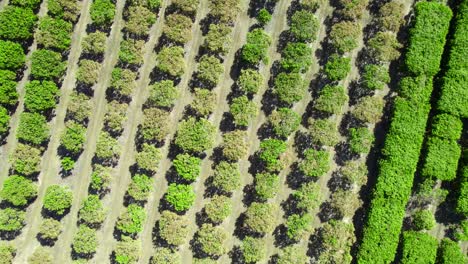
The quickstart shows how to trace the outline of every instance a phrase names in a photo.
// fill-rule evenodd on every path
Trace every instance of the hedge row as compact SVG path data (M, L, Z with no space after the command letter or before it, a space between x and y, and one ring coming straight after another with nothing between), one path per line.
M414 231L408 231L403 234L403 254L401 262L403 264L415 264L420 263L431 264L435 263L437 254L438 244L438 240L427 233L423 233Z
M408 77L402 80L400 86L403 92L395 101L393 117L383 151L383 157L380 163L379 174L373 195L362 242L358 255L358 263L389 263L393 261L399 241L399 236L406 207L411 191L414 177L424 137L430 106L429 100L432 89L432 76L437 73L443 51L445 40L452 14L450 8L442 4L433 2L420 2L415 5L415 23L410 33L409 46L406 60L406 64L409 72L418 77ZM416 88L411 92L410 86Z
M438 252L437 261L438 264L466 264L468 260L468 259L465 254L461 251L460 247L457 242L455 242L449 239L446 238L441 241Z

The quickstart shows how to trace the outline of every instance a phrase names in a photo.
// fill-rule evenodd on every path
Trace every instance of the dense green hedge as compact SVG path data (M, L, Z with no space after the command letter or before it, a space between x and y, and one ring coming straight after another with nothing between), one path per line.
M435 178L442 180L447 180L447 181L455 179L458 166L458 161L460 157L461 153L461 149L457 142L453 140L438 138L440 137L430 137L427 143L427 154L424 166L422 170L422 175L426 177Z
M468 259L463 253L457 243L451 240L446 238L441 241L438 254L437 263L440 264L462 264L467 263Z
M403 254L401 262L403 264L416 264L420 263L431 264L435 263L436 257L437 256L438 240L427 233L423 233L414 231L409 231L404 233L403 238Z
M456 211L461 214L462 214L466 217L468 217L468 165L466 165L463 169L460 176L461 177L460 188L458 196Z
M445 41L445 37L448 32L451 15L450 9L442 4L434 2L418 2L415 7L416 16L415 23L410 35L410 43L406 57L407 69L414 75L421 75L416 77L403 79L400 86L402 92L399 97L395 100L394 113L383 151L383 157L380 163L379 174L374 191L361 245L358 254L358 263L389 263L393 261L399 241L399 237L406 206L410 195L426 128L430 105L429 101L432 90L432 76L438 72Z

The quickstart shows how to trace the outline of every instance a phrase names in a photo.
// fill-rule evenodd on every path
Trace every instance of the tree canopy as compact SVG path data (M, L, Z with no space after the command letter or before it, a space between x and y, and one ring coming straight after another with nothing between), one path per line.
M108 132L102 131L100 132L96 145L96 154L95 152L96 157L100 158L101 159L110 159L112 158L120 155L120 146L117 140L118 139L113 138Z
M267 53L268 48L271 43L271 37L262 29L255 29L247 34L247 42L242 49L242 53L241 55L243 60L250 64L256 65L262 61L267 64L268 60Z
M26 109L32 112L43 112L55 108L56 104L56 100L59 94L59 90L57 86L54 82L50 81L40 81L34 80L27 83L25 87L26 92L24 102Z
M90 195L81 203L81 207L79 211L79 220L91 227L97 226L101 224L105 219L107 210L104 208L102 203L98 195Z
M46 194L45 194L43 207L49 211L54 213L58 215L63 215L71 206L73 197L73 193L68 186L54 185L50 185L46 190Z
M343 110L343 108L348 100L348 96L344 87L340 85L327 85L319 92L319 96L315 103L315 108L320 111L331 114L340 114Z
M305 94L307 88L302 78L299 73L287 73L281 72L283 73L278 74L274 82L274 92L278 97L280 101L288 104L292 104L301 100Z
M38 49L32 53L31 60L31 73L35 78L40 79L52 80L61 77L65 70L66 62L62 62L62 57L60 53L45 49Z
M157 264L161 263L172 264L180 264L181 262L181 258L179 253L172 250L168 248L163 247L159 247L157 248L156 248L155 252L151 260L151 264Z
M92 60L86 59L84 59L79 62L79 67L77 73L77 77L76 75L77 80L88 85L94 85L98 80L100 75L101 65L99 62Z
M0 37L4 39L11 40L17 40L21 41L25 40L30 39L33 35L34 26L37 20L37 17L34 13L32 9L28 8L17 7L12 5L7 5L0 13Z
M7 132L9 127L10 115L8 114L8 110L4 107L0 106L0 135L2 135Z
M84 53L91 54L99 55L104 54L104 53L106 49L106 43L107 37L106 33L103 32L98 30L98 31L90 33L84 37L83 41L82 42L82 48Z
M233 116L234 120L234 124L238 126L248 126L251 120L256 116L258 112L257 106L254 101L249 100L247 96L243 95L244 96L237 97L233 99L231 104L230 107L230 111Z
M54 18L47 16L40 19L38 27L35 36L36 42L46 48L51 48L56 49L62 51L66 50L70 47L71 43L71 35L73 28L72 23L66 21L59 18Z
M122 97L129 97L133 94L132 93L136 88L136 83L135 81L137 77L137 73L129 69L123 69L117 67L113 69L112 73L111 82L111 87L115 90L113 91Z
M195 88L194 93L194 98L190 106L200 115L205 118L209 116L215 109L216 107L216 103L217 95L214 91L208 90L210 89Z
M4 209L0 209L0 231L7 232L15 232L21 230L25 224L25 219L26 215L25 211L14 209L8 207Z
M301 187L293 192L293 196L297 201L297 208L304 210L308 213L312 213L316 209L318 208L322 200L321 198L320 185L312 181L302 184Z
M378 32L375 36L368 41L368 45L370 49L371 55L379 61L384 62L388 62L397 59L400 55L399 49L402 48L402 44L399 43L396 37L396 34L391 32Z
M209 30L205 38L204 46L212 52L217 53L224 55L228 52L232 42L231 36L232 28L228 25L222 23L220 24L213 23L209 25Z
M171 183L168 188L166 196L166 200L173 206L176 211L185 211L189 209L193 204L195 200L195 194L193 188L194 187L190 185Z
M31 180L27 179L22 176L12 175L5 179L2 190L1 189L0 195L1 199L6 201L10 203L15 206L24 206L34 198L37 196L37 186Z
M125 26L126 31L132 34L139 36L144 36L148 35L149 28L156 22L156 13L144 6L138 5L136 6L130 6L128 10L128 18L127 22Z
M218 83L221 75L224 71L224 68L220 60L214 56L207 55L203 55L200 59L198 67L198 71L197 75L200 80L206 83L211 86L216 86Z
M62 231L62 226L61 222L52 218L47 218L42 221L42 222L39 228L39 237L44 240L56 240Z
M384 86L390 82L390 77L388 69L385 66L381 65L371 64L369 64L364 66L364 72L362 76L364 87L370 90L380 90L384 88Z
M51 16L59 18L61 18L67 21L76 22L80 13L80 3L72 0L51 0L49 1L48 2L48 12Z
M329 220L323 227L321 234L323 252L322 252L318 260L328 263L351 263L352 257L350 253L351 247L356 240L354 233L354 228L352 223L346 223L341 221Z
M340 140L339 136L338 125L335 119L330 118L328 119L309 119L309 132L313 143L319 145L330 146L335 146Z
M90 11L91 18L93 22L94 23L99 26L104 27L108 27L111 25L115 15L115 4L110 0L97 0L92 3Z
M177 99L179 98L179 89L174 86L174 82L171 80L163 80L158 82L157 82L150 86L150 94L148 100L148 102L155 106L162 107L172 107Z
M182 148L184 151L195 152L202 152L212 147L214 143L214 135L217 129L206 119L202 118L198 120L192 117L179 123L177 135L175 140L175 144Z
M145 42L144 40L138 40L130 38L126 38L128 39L122 41L120 46L119 55L119 60L124 63L134 65L141 65L143 62L143 50Z
M266 240L263 238L257 238L249 236L246 236L242 241L242 245L241 247L244 259L247 263L255 263L260 262L266 259L266 253L267 255L266 248Z
M197 233L197 242L201 245L201 249L207 254L213 256L220 256L227 252L227 248L224 244L225 240L228 238L228 234L223 229L219 227L215 227L210 224L203 224Z
M226 196L222 195L216 195L211 198L210 202L206 204L205 209L205 211L208 217L212 222L216 223L220 223L224 221L231 213L232 209L232 202L230 198Z
M157 68L163 72L167 73L174 77L179 77L184 74L186 67L184 57L184 52L183 48L176 46L166 47L161 50L157 56Z
M306 44L300 42L296 43L290 41L282 52L282 57L280 63L283 69L289 72L304 73L308 70L312 63L311 56L312 58L312 49Z
M302 173L309 177L318 177L322 176L327 173L330 167L330 155L328 151L322 150L316 150L311 148L304 151L304 157L299 164L299 168Z
M245 225L250 229L255 232L263 234L270 233L274 230L277 219L276 214L279 209L278 205L270 203L260 203L254 202L247 208L246 214Z
M319 22L313 13L307 10L301 10L295 12L291 18L291 23L290 30L295 39L302 42L312 42L316 40L317 34L319 27Z
M121 215L120 215L116 224L116 228L125 234L134 235L138 234L142 231L144 222L146 218L146 212L144 208L136 204L130 204Z
M26 56L22 47L21 44L15 42L4 40L0 40L0 69L6 69L14 71L20 68L25 64Z
M18 100L18 94L16 88L17 84L15 80L17 75L13 72L4 70L0 70L0 103L3 105L7 105L11 106L16 104Z
M53 264L53 260L54 260L53 256L50 250L50 249L40 246L34 250L33 254L28 257L28 264Z
M347 21L343 21L333 25L330 34L330 39L331 43L335 48L337 50L341 53L350 52L358 46L358 40L361 34L361 29L358 23L354 22Z
M192 22L191 18L181 14L175 13L169 15L165 17L165 24L163 28L163 32L166 37L173 42L181 44L184 44L191 40L192 33L191 35Z
M253 93L253 94L257 93L259 89L263 86L264 82L265 82L263 76L257 71L253 69L242 69L237 83L239 87L243 92L248 93Z
M301 117L295 112L289 108L279 108L278 110L274 110L269 117L269 121L276 135L283 137L288 137L297 130L299 126L301 121Z
M247 154L248 151L247 134L244 130L235 130L230 132L223 134L223 141L222 145L223 151L223 155L230 160L235 161L244 158Z
M186 180L192 181L196 180L199 176L201 172L201 164L202 160L198 157L192 156L189 154L180 154L178 155L177 155L173 162L176 171L179 176Z
M19 174L28 176L32 174L36 173L40 171L41 154L41 150L37 148L20 143L18 143L14 152L10 157L10 163L11 161L13 171Z
M273 139L269 138L260 142L260 152L259 156L262 161L265 162L266 168L270 171L278 171L282 169L283 165L280 156L286 152L287 146L286 142L278 139Z
M328 78L332 81L337 81L342 80L347 76L351 69L351 58L345 57L340 56L336 54L333 54L329 59L326 64L324 70Z
M239 165L236 163L230 163L225 161L221 161L214 169L214 174L213 185L218 188L226 192L232 192L240 188L241 184L241 178L239 169Z
M74 252L85 257L92 256L96 251L98 244L96 233L96 230L89 227L85 225L80 225L78 230L75 235L73 239L72 246Z
M162 157L160 150L160 149L155 146L150 144L144 143L140 152L137 153L135 158L137 164L139 168L146 170L155 172Z
M258 197L263 200L267 200L267 199L275 197L279 190L280 186L280 180L278 175L270 173L259 173L255 175L255 190Z
M190 229L190 223L186 215L179 215L170 211L162 211L161 217L159 221L159 232L160 236L170 244L175 246L179 246L185 243L188 237Z
M144 115L143 121L141 129L141 133L144 140L150 140L163 141L169 132L169 112L156 108L148 108L143 111Z
M132 176L132 180L128 188L127 192L130 197L136 201L138 201L142 202L147 200L150 194L150 193L153 189L153 179L148 176L144 174L137 174Z
M356 118L364 122L371 123L375 123L379 121L383 113L384 103L383 99L379 97L367 96L362 98L361 98L355 106L351 113Z
M36 145L40 145L48 139L49 135L49 128L45 116L38 113L23 112L20 116L20 120L17 132L17 138L26 142Z
M124 264L137 263L140 255L141 253L141 241L137 239L133 239L130 237L126 236L122 236L121 240L118 242L116 246L114 251L115 257L115 262L119 264Z

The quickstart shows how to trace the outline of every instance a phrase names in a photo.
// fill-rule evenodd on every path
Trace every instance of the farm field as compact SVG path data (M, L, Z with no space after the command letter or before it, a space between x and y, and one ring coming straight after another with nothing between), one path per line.
M468 0L78 0L0 0L0 263L60 264L64 263L173 264L197 263L362 264L412 263L468 264Z

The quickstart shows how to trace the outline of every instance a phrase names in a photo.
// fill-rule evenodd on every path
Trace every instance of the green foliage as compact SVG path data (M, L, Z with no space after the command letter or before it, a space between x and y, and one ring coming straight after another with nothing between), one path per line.
M455 242L447 238L445 238L441 240L441 242L439 248L437 263L444 264L462 263L466 263L467 259L466 255L462 252L458 244Z
M346 223L341 221L331 220L323 226L321 234L323 251L319 258L319 263L351 263L352 257L350 253L351 247L355 242L356 240L354 233L354 227L352 223Z
M173 162L175 169L179 176L186 180L193 181L197 179L200 174L201 170L201 162L202 162L200 158L193 156L189 154L180 154L178 155L177 155Z
M153 145L147 144L148 143L143 143L141 151L137 153L135 158L137 164L139 168L150 171L154 172L158 169L158 165L162 157L160 149Z
M73 193L68 186L54 185L50 185L46 190L43 206L45 209L58 215L63 215L71 206L73 197Z
M307 10L301 10L295 12L291 18L291 23L290 30L295 39L301 42L312 42L316 40L319 27L319 20L315 17L313 13Z
M359 194L353 191L349 190L344 190L340 189L333 193L330 202L330 206L336 214L336 217L341 219L346 218L348 219L352 218L356 211L362 204L362 202L359 197Z
M41 112L49 110L55 108L56 104L56 99L59 94L59 90L57 86L54 82L50 81L39 81L35 80L27 83L25 87L26 92L24 102L26 109L32 112Z
M465 104L468 99L468 93L465 88L468 83L468 66L462 70L455 70L451 69L446 72L443 81L442 92L441 97L438 102L437 106L440 111L446 112L456 116L460 116L465 118L468 117L468 106Z
M461 154L461 149L457 142L453 140L444 139L436 137L430 137L427 142L427 153L424 165L422 171L422 175L426 177L435 178L448 181L455 179L457 171L458 164Z
M461 214L465 216L465 217L468 216L468 166L466 166L462 169L461 174L461 178L462 176L461 182L459 188L458 198L456 207L456 211Z
M160 107L172 107L177 99L179 98L179 92L178 88L174 86L174 82L171 80L163 80L153 84L150 88L150 94L148 100L152 105Z
M415 75L420 75L425 74L429 76L433 76L439 71L440 61L444 48L447 34L452 16L452 12L450 8L442 3L432 2L421 2L416 4L414 8L415 14L415 20L413 28L410 31L409 45L407 49L406 57L405 61L408 71Z
M150 193L153 189L153 179L143 174L137 174L133 176L132 177L132 181L129 186L127 191L129 196L132 198L136 201L145 201L149 198Z
M81 203L81 207L79 211L79 220L91 227L100 225L104 220L106 216L106 209L104 209L103 205L98 195L88 195L86 199Z
M261 73L255 70L251 69L242 69L240 75L238 79L238 85L241 90L246 93L251 93L256 94L260 88L264 85L264 79Z
M228 52L230 47L232 43L231 35L232 29L229 25L221 23L222 24L213 23L209 25L209 30L205 38L204 46L211 52L219 54L224 55Z
M192 152L202 152L213 147L214 141L214 137L216 129L211 122L206 119L202 118L198 120L192 117L179 123L178 129L177 136L174 143L185 151Z
M327 173L330 168L330 155L328 151L324 150L316 150L311 148L304 151L304 157L299 164L299 168L302 173L309 177L318 177L322 176Z
M230 197L225 196L221 195L216 195L211 198L211 199L209 203L205 205L205 211L208 217L212 222L216 223L220 223L224 221L231 213L232 211L232 202L230 198Z
M248 149L248 144L246 140L247 134L244 130L235 130L230 132L223 134L223 141L222 145L223 151L223 155L230 160L235 161L239 160L243 158L247 155Z
M10 203L15 206L23 206L25 205L37 196L37 186L32 181L21 176L13 175L5 179L2 190L1 189L0 195L1 199Z
M18 100L18 94L16 90L16 86L17 84L15 80L16 76L15 73L11 72L7 71L0 71L0 103L3 105L8 105L12 106L16 104ZM5 74L9 74L10 72L12 76ZM11 77L13 78L8 78Z
M340 57L340 55L334 54L332 55L331 55L325 66L324 70L329 80L333 81L337 81L342 80L347 76L351 69L351 58L345 57Z
M185 243L188 237L190 230L190 223L186 215L179 215L170 211L162 211L161 217L159 221L159 233L161 237L168 243L175 246L179 246Z
M313 182L309 182L302 184L300 188L294 191L293 194L294 197L297 201L297 207L300 209L304 210L308 213L312 213L315 209L317 209L320 204L321 200L321 196L320 187L317 183Z
M339 114L343 111L343 107L344 107L348 100L348 96L344 87L340 85L327 85L319 92L319 96L315 103L315 108L320 111L331 114Z
M80 68L79 66L78 71L76 74L76 80L83 83L90 85L96 84L98 80L101 72L101 65L99 62L91 60L85 59L80 61Z
M191 104L191 107L200 115L204 117L208 116L214 111L216 107L217 95L214 91L208 90L210 89L195 88L194 93L194 99Z
M119 134L123 129L124 122L127 120L127 113L128 105L125 103L121 103L116 100L113 100L106 105L106 109L107 111L104 117L104 119L105 129L112 133Z
M41 2L40 0L13 0L9 3L11 4L15 6L16 6L34 9L38 8Z
M272 126L274 131L276 135L283 137L288 137L297 130L299 126L301 121L301 117L295 112L291 109L287 108L279 108L278 110L274 110L269 117L269 121Z
M285 73L281 72L283 73L278 74L274 82L274 92L278 97L280 101L288 104L292 104L301 100L304 96L306 92L307 88L300 74L296 73Z
M38 44L42 45L43 47L48 48L56 49L62 51L69 49L71 42L71 35L73 28L72 23L66 21L59 18L52 18L47 16L40 19L35 38Z
M436 260L437 251L438 245L438 240L430 235L429 234L411 231L407 231L403 233L403 255L401 261L402 264L430 263L434 264Z
M200 0L175 0L171 2L176 8L183 12L190 13L195 13L200 3Z
M82 123L89 118L89 117L91 113L91 101L89 97L83 93L79 93L75 91L73 91L70 95L70 101L68 105L67 112L67 116L71 117L70 118Z
M282 169L283 165L279 157L286 152L287 143L281 140L275 139L264 139L260 144L260 153L259 158L264 162L266 166L269 171L278 171Z
M218 83L221 75L224 71L224 68L221 62L218 58L214 56L205 55L200 58L200 59L198 67L198 71L197 75L200 80L210 85L211 86L216 86Z
M1 242L0 245L0 259L1 259L3 264L9 264L13 263L13 260L15 256L16 252L16 250L14 246L9 243L5 242Z
M16 70L20 68L24 65L26 57L24 51L22 47L19 43L8 41L0 40L0 69Z
M462 241L463 242L468 241L468 220L463 220L460 224L460 225L457 231L459 232L455 233L455 237L458 241Z
M309 131L311 139L314 144L327 146L331 147L337 145L340 139L339 136L338 125L335 119L331 118L327 119L309 119Z
M107 38L106 33L102 32L98 30L98 31L90 33L84 37L83 41L82 42L82 52L84 53L98 55L103 55L106 49L106 42Z
M350 135L349 142L351 151L357 154L365 154L369 153L370 149L372 146L375 139L375 138L372 132L366 127L361 127L359 128L351 128L349 131Z
M147 36L150 28L156 21L156 13L143 6L138 5L136 6L130 6L128 10L128 19L126 25L125 23L125 28L128 33L137 35L138 36Z
M72 246L74 252L80 255L86 256L93 255L96 251L98 244L96 233L96 230L93 229L85 225L80 225L78 230L73 239Z
M232 23L235 21L234 20L241 11L240 2L236 0L210 0L209 3L209 8L211 9L210 13L215 17L220 19L220 22L225 23Z
M148 140L155 140L160 141L164 140L169 132L169 114L167 111L156 108L148 108L143 111L144 115L143 122L141 129L141 133L143 137L143 139Z
M19 174L24 175L30 175L36 173L40 171L41 154L41 150L37 149L37 148L20 143L18 143L15 150L11 156L9 160L10 160L13 171Z
M301 215L295 214L293 214L287 218L285 225L287 229L287 235L289 238L297 241L307 236L312 230L311 225L312 227L312 216L308 214Z
M116 68L112 71L111 86L118 95L126 97L130 97L135 89L136 87L136 82L135 82L137 75L138 74L128 69ZM150 97L152 96L151 94Z
M79 16L80 12L80 3L72 0L49 0L47 8L48 8L48 12L52 17L61 18L67 21L76 22Z
M285 48L282 52L282 57L280 63L283 69L289 72L304 73L308 70L312 63L311 56L312 58L312 50L307 44L298 42L300 43L289 42Z
M378 24L383 30L397 32L403 23L405 22L404 17L404 7L403 3L397 2L392 1L382 5L379 11L380 15L378 18Z
M280 180L278 176L279 175L268 173L259 173L255 175L255 190L258 197L263 200L267 200L267 199L275 197L279 190L280 186Z
M249 100L247 96L243 95L244 96L237 97L233 99L231 104L230 107L230 111L233 116L234 120L234 124L238 126L248 126L250 122L257 114L258 113L257 106L254 102Z
M368 6L369 0L339 0L338 3L340 7L339 11L338 9L338 14L340 14L344 19L349 20L354 20L361 19L363 13L366 9L367 4Z
M40 49L33 52L31 58L31 73L34 78L52 80L61 77L64 72L65 72L66 62L62 62L62 56L60 53L45 49Z
M418 211L414 213L413 218L413 222L412 222L415 229L419 231L422 230L431 230L436 224L435 220L434 215L430 210L418 210Z
M61 146L62 146L68 151L74 154L78 154L82 151L86 137L86 127L72 120L66 122L66 128L60 140Z
M53 264L53 261L54 259L50 249L42 246L38 246L34 251L33 254L28 257L28 264Z
M400 55L399 49L403 46L398 42L395 33L389 32L378 32L374 37L369 40L368 45L370 49L371 56L375 57L378 60L382 62L388 62L397 59Z
M214 174L213 185L218 188L226 192L230 193L240 188L241 186L241 178L239 169L239 165L236 163L229 163L225 161L221 161L214 169Z
M112 176L111 173L111 167L105 167L99 164L95 165L94 170L91 174L91 181L90 186L92 190L94 190L99 193L102 193L108 190L109 190Z
M130 264L137 263L140 255L141 253L141 242L140 240L132 239L131 237L123 236L121 240L117 244L114 251L115 257L115 262L119 264Z
M277 264L304 264L308 263L308 258L305 251L301 247L294 245L289 245L291 246L284 247L280 252L277 260Z
M228 235L224 229L220 227L215 227L210 224L203 224L197 233L197 241L201 246L202 251L207 254L211 256L220 256L227 252L227 249L224 243L228 237Z
M122 41L120 47L119 56L119 60L124 63L135 65L139 65L143 63L143 50L145 42L144 40L137 40L130 38L127 39Z
M247 34L247 42L242 49L241 58L248 63L255 65L261 62L267 63L268 61L267 52L268 48L272 41L270 36L262 29L255 29Z
M115 15L115 4L110 0L97 0L92 3L90 11L91 18L94 24L101 27L108 27L111 25Z
M181 44L185 44L190 40L192 35L191 30L193 22L192 22L191 18L181 14L174 13L169 15L165 19L165 24L163 28L163 33L170 41Z
M20 120L17 132L17 138L26 142L31 143L37 145L41 144L47 140L49 136L49 130L45 116L38 113L23 112L20 116Z
M267 22L270 22L272 18L272 16L268 10L264 8L262 8L258 13L257 17L257 21L262 25L265 25L269 23Z
M245 214L246 214L245 225L251 230L255 232L263 234L270 233L274 230L277 219L276 214L279 209L277 204L269 203L263 203L253 202L248 208Z
M151 264L157 264L161 263L172 264L181 264L181 258L179 253L177 252L173 252L171 249L162 247L157 247L159 248L156 248L155 252L151 260Z
M9 127L10 116L8 113L7 109L1 106L0 107L0 135L1 135L7 132Z
M246 263L255 263L260 262L266 259L266 243L265 239L261 238L257 238L249 236L246 236L242 241L242 245L241 247L244 259Z
M31 38L33 35L34 26L37 20L37 17L34 13L32 9L28 8L23 8L10 5L4 8L0 13L0 37L7 40L14 40L23 41Z
M120 215L116 224L116 228L122 232L126 234L133 235L140 233L143 229L143 225L146 218L146 213L144 208L138 205L134 204L130 204L122 214Z
M104 131L100 131L99 137L96 144L96 150L95 154L97 158L104 159L110 159L119 155L120 153L120 147L117 139L116 139L109 135L109 133Z
M343 21L337 23L333 25L330 33L330 41L336 50L341 53L350 52L358 47L358 40L362 34L360 26L357 22Z
M370 90L382 90L386 84L387 84L391 81L390 76L387 67L380 65L373 64L369 64L364 66L364 72L362 76L363 83L364 87Z
M39 228L39 233L38 235L41 239L46 240L56 240L62 231L62 226L61 222L51 218L47 218L42 221L42 222Z
M157 56L157 61L158 63L156 67L163 72L175 77L179 77L184 74L186 67L184 57L184 52L183 48L176 46L166 47L161 50Z
M385 103L381 97L365 96L367 97L362 97L359 101L355 106L351 113L357 119L367 123L377 123L380 119L383 113L383 109Z
M460 138L463 127L463 123L458 117L448 114L438 114L433 118L432 128L431 132L432 136L438 136L436 137L452 140L459 140Z
M8 207L4 209L0 209L0 231L5 232L15 232L21 230L25 224L25 220L26 214L24 211L18 210L11 208Z
M168 188L166 196L166 200L173 206L176 211L185 211L189 209L193 204L195 200L195 194L193 188L193 187L194 186L181 184L171 183Z

